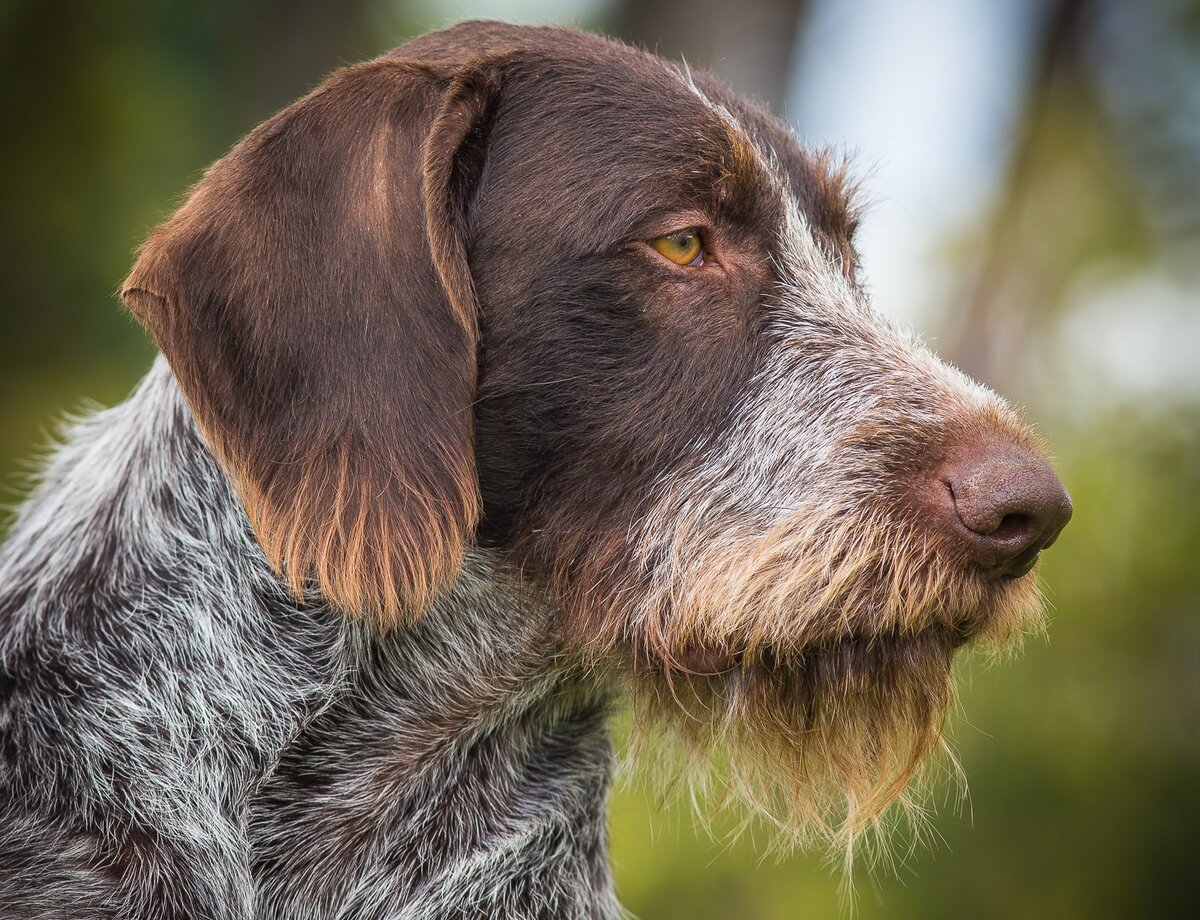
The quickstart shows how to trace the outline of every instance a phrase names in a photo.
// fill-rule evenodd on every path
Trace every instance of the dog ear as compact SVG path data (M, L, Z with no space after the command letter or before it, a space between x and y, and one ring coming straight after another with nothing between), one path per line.
M211 449L235 482L263 551L298 597L312 588L350 614L376 617L384 626L415 617L456 574L481 511L474 459L473 404L476 379L477 303L463 240L465 201L482 165L486 134L499 88L493 72L479 67L454 75L410 62L382 59L338 72L317 90L261 125L209 170L181 209L147 240L121 294L128 309L147 327L168 359Z

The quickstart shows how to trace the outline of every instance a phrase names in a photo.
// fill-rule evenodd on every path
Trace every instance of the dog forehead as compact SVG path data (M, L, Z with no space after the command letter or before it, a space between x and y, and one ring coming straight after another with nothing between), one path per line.
M634 221L640 212L691 206L710 211L724 204L749 215L773 182L748 137L734 123L689 90L681 77L660 66L638 74L576 70L575 62L567 63L549 82L539 74L527 83L519 82L502 106L492 138L501 163L506 155L515 156L517 172L530 188L540 188L551 200L539 203L552 214L555 202L586 203L594 213Z

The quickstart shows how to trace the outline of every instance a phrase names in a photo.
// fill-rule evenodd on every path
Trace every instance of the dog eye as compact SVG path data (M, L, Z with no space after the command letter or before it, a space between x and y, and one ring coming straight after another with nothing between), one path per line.
M705 253L699 232L694 229L688 229L675 232L652 240L651 245L661 254L674 263L683 266L703 266Z

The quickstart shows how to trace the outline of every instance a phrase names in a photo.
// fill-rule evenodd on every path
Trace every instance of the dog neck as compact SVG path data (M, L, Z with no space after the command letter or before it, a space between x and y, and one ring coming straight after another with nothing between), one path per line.
M473 555L453 591L415 626L392 638L355 628L348 631L348 683L325 711L286 748L276 769L260 788L253 832L260 877L280 916L307 917L305 904L337 903L383 869L388 880L377 893L406 916L616 916L607 859L606 802L612 753L606 729L608 709L604 696L578 668L564 664L554 653L549 612L523 603L489 558ZM312 844L299 854L294 843L298 835Z

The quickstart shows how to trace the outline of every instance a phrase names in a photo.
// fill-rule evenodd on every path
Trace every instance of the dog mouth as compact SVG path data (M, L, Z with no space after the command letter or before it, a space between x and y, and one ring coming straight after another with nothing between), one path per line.
M899 669L929 654L931 650L943 650L947 658L976 644L1005 647L1040 628L1042 603L1036 579L1030 574L1037 564L1037 553L1022 561L1022 571L1010 571L1002 577L978 577L969 580L953 599L906 622L896 617L881 619L875 611L848 612L838 624L817 629L798 617L795 637L775 633L765 641L754 642L736 634L706 640L693 635L671 648L633 648L635 659L677 675L701 678L725 678L751 672L778 674L794 671L800 673L833 660L848 674L865 674L873 668Z
M729 649L695 643L663 658L666 671L685 678L724 679L752 673L781 676L800 675L822 668L828 668L831 662L860 683L874 675L893 671L934 650L944 652L947 658L979 636L980 628L976 620L964 620L958 623L931 626L914 633L905 634L895 631L868 633L851 632L837 638L795 647L767 645L751 649Z

